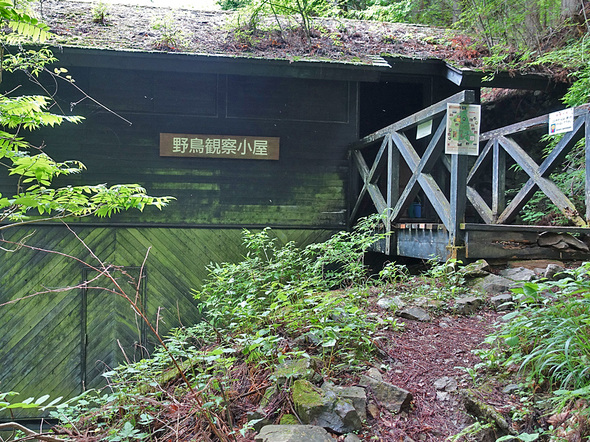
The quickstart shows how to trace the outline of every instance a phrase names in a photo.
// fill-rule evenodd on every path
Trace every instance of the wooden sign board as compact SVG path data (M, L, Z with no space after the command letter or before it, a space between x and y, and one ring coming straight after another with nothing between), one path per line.
M176 134L172 133L160 133L160 156L185 157L238 159L263 160L279 160L279 137L237 136L225 135Z

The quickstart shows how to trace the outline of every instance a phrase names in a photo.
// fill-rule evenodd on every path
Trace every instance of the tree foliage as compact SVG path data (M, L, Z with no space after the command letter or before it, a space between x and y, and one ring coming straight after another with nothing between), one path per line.
M0 230L27 223L76 217L94 216L105 217L124 210L133 209L143 210L147 206L163 207L170 201L171 197L155 197L147 195L145 190L137 184L115 185L109 186L105 184L55 186L55 178L82 173L85 168L84 164L77 160L58 161L49 156L44 146L34 146L18 134L23 131L56 126L65 122L77 124L83 121L82 117L50 112L54 102L52 97L41 95L17 95L11 92L0 95L0 164L6 168L8 174L16 179L16 190L8 195L0 195ZM36 78L41 71L49 72L58 80L70 82L74 81L63 67L50 72L46 66L56 61L49 49L28 50L18 46L15 54L8 53L9 49L24 42L41 43L47 39L49 31L46 25L13 7L12 3L0 1L0 20L4 26L0 37L2 41L3 72L12 73L18 70L26 72L31 78Z

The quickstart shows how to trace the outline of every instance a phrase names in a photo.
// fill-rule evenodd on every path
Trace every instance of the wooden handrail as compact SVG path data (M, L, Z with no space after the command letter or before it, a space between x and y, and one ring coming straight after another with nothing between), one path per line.
M522 132L530 130L539 129L547 126L549 119L549 114L537 117L487 132L480 135L480 142L487 141L494 138ZM590 104L585 104L574 108L574 118L579 116L590 110Z
M423 122L434 118L442 113L446 112L447 107L447 103L473 103L475 100L475 92L472 90L465 90L451 96L446 99L432 105L399 121L381 129L351 144L350 150L357 150L362 149L380 140L389 134L395 131L400 131L409 129Z

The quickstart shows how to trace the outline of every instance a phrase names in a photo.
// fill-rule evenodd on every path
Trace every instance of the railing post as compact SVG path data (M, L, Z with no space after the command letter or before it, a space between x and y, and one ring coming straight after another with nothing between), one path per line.
M453 154L451 158L450 206L450 219L449 244L448 246L450 254L449 258L458 259L464 255L464 237L463 233L460 229L460 224L464 222L467 194L467 155Z
M497 139L493 139L492 156L492 209L493 221L497 222L499 216L505 208L505 197L506 165L506 152L500 147Z
M386 238L386 254L392 254L391 247L392 240L391 235L391 223L392 225L391 214L392 208L396 205L399 198L399 178L400 156L399 150L394 146L390 135L387 135L387 197L386 195L387 208L386 228L388 234Z
M465 213L467 197L467 177L468 173L467 162L468 164L467 155L463 154L451 154L451 168L450 191L449 199L450 217L449 242L448 246L450 259L462 259L465 255L465 247L464 234L460 227L461 224L465 222ZM475 102L474 91L469 91L472 93L465 97L464 104L470 104Z

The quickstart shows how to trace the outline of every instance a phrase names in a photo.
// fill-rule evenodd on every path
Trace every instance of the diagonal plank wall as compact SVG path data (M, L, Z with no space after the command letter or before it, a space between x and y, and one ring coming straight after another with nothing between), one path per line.
M73 397L86 388L104 384L100 374L116 364L142 355L141 348L154 346L154 338L145 332L125 301L115 295L102 291L76 289L41 294L0 307L0 322L3 332L0 336L0 388L4 391L16 391L20 393L19 399L48 393L53 398L60 396ZM240 229L121 228L75 226L73 230L103 262L128 267L129 273L136 276L149 248L149 254L145 265L144 292L148 315L153 323L159 314L159 330L163 334L174 327L193 324L199 320L190 289L200 285L206 277L206 265L212 261L219 262L234 260L243 254ZM92 277L81 263L61 255L24 248L14 253L0 251L0 304L28 296L36 292L79 285L87 277ZM92 264L96 263L78 239L63 226L37 226L35 234L27 241L29 245L78 257ZM294 239L299 246L326 239L330 232L317 230L276 230L275 234L281 243ZM4 240L17 241L27 235L27 230L15 229L4 234ZM32 417L35 413L27 412L23 417Z

